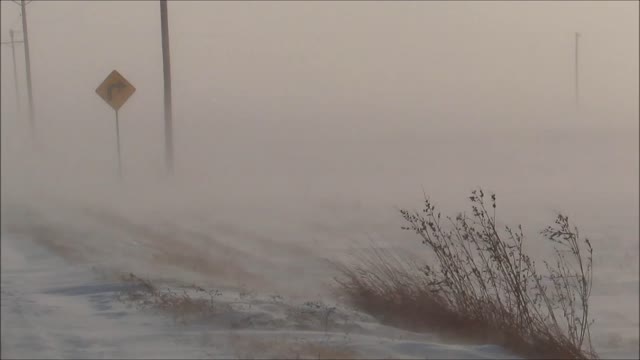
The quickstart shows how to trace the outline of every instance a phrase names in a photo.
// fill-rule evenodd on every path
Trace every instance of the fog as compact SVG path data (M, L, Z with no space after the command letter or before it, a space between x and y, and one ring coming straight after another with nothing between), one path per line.
M2 47L2 205L107 206L186 221L194 217L230 222L272 238L293 242L324 241L343 245L356 238L374 237L379 240L412 239L402 232L396 208L419 208L424 192L447 212L464 211L468 192L478 186L498 194L501 221L523 223L533 235L559 211L567 212L595 242L603 277L618 276L638 282L639 67L638 2L230 2L182 1L169 3L169 12L175 141L175 175L167 177L164 160L163 86L159 5L151 1L35 1L27 6L37 141L35 150L29 138L22 44L16 45L22 109L17 110L10 47ZM115 68L138 89L119 112L124 179L117 178L114 112L94 91ZM9 28L20 30L19 7L10 1L0 2L2 40L7 42ZM575 33L580 32L579 62L580 98L577 106L574 91ZM637 292L628 301L637 304Z

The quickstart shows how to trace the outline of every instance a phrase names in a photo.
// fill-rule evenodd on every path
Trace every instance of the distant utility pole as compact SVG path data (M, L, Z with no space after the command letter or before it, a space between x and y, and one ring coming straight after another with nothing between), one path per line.
M19 87L17 72L16 60L15 55L15 43L21 43L24 41L18 41L14 40L14 32L12 29L9 31L11 40L8 42L2 42L2 44L11 44L12 56L13 65L14 79L15 90L16 104L16 113L19 117L21 111L21 107Z
M580 108L579 107L580 105L579 88L579 39L580 35L577 31L575 34L575 99L576 107Z
M171 76L170 57L169 34L168 27L167 0L160 0L161 24L162 43L163 63L164 85L164 107L165 129L165 158L167 169L169 174L173 174L174 166L173 136L172 115Z
M31 65L30 60L29 45L27 24L27 20L26 5L32 1L19 0L21 1L14 0L13 2L21 6L22 23L23 31L23 37L25 56L25 64L27 84L27 88L29 108L29 120L32 140L35 140L35 117L33 101L32 86Z

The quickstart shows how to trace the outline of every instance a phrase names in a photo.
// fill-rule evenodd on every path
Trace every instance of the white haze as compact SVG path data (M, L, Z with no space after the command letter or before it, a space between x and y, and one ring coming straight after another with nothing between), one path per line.
M618 281L626 289L615 294L601 286L598 306L603 324L601 347L612 336L624 336L626 353L637 354L638 331L638 96L638 2L630 2L171 2L169 8L176 160L176 175L168 179L164 165L163 86L158 3L143 1L35 1L28 6L38 147L32 151L26 114L26 95L21 95L21 117L16 110L10 49L2 47L2 205L75 206L106 206L148 216L171 217L176 222L202 218L215 222L228 222L279 241L348 248L352 240L370 237L399 244L415 240L401 231L396 207L420 207L423 191L447 212L464 210L467 193L478 185L497 193L501 220L510 223L523 223L537 249L536 231L553 219L556 211L566 212L595 243L596 273L602 283ZM138 90L119 113L125 181L119 182L116 173L114 113L93 91L113 68L123 74ZM17 5L3 0L1 35L6 42L9 27L19 23ZM574 32L580 32L580 109L574 98ZM25 90L22 45L17 46L21 92ZM631 320L631 326L610 320L621 316Z

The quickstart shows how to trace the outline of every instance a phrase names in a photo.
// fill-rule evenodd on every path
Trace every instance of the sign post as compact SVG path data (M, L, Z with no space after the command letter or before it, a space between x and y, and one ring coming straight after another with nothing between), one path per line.
M113 70L99 86L95 91L103 100L115 110L116 133L117 145L118 167L118 175L122 178L121 152L120 143L119 118L118 114L120 109L128 99L135 91L135 87L128 82L120 73L115 70Z
M116 125L116 131L117 145L118 165L118 176L122 178L122 176L121 153L119 129L119 125L118 110L115 111Z

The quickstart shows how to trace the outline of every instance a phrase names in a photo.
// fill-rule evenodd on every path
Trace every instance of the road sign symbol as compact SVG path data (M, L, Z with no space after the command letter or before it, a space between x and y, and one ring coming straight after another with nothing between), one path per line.
M96 90L97 94L115 110L118 111L135 91L135 87L128 82L117 70L113 70L100 85Z

